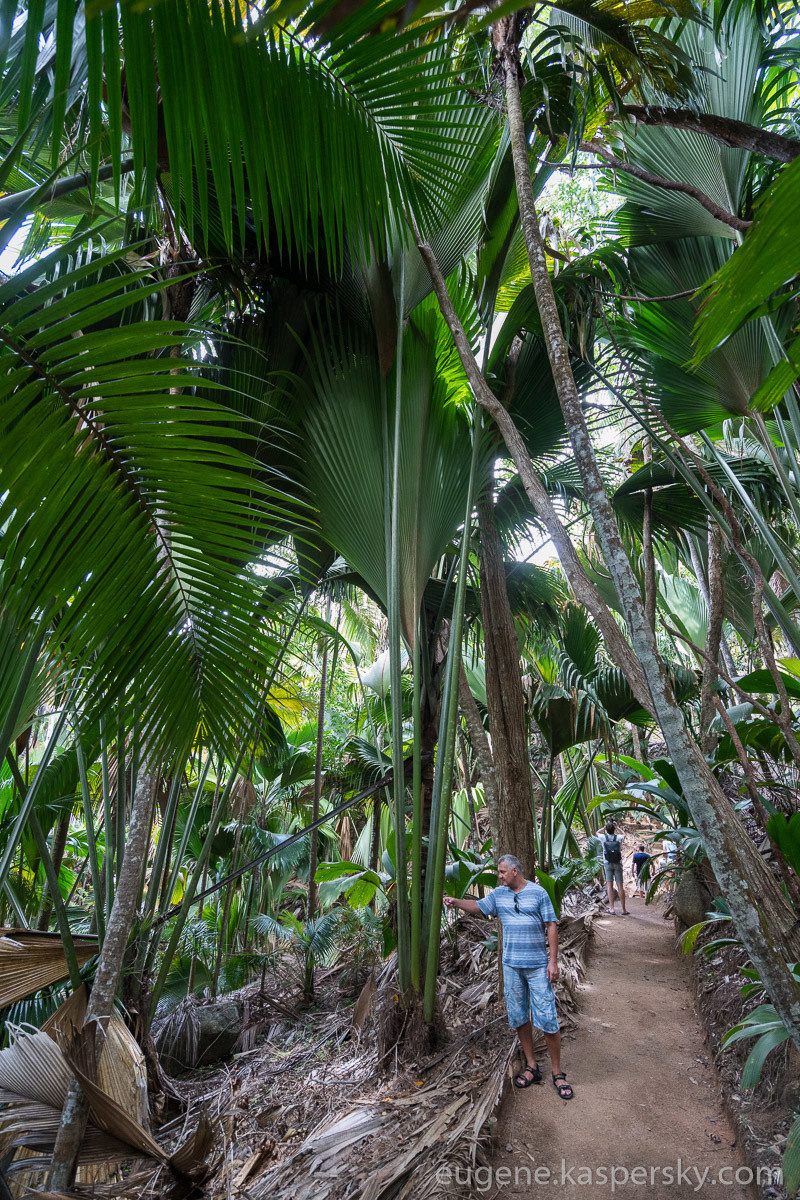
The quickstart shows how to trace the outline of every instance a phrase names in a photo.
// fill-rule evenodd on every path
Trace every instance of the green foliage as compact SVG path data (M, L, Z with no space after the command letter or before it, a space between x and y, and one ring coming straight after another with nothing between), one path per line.
M478 886L493 888L497 885L497 873L494 867L492 854L461 850L451 844L450 849L453 858L447 865L445 871L445 895L461 898Z
M759 204L753 225L740 248L706 285L708 294L695 328L696 361L702 361L718 345L733 333L745 320L769 309L768 301L781 287L800 273L800 252L795 234L795 222L800 203L800 160L796 160L784 169ZM776 303L785 303L789 296L781 296ZM787 379L786 386L796 377L794 373Z
M331 964L346 942L351 929L346 910L334 908L310 920L302 921L293 914L285 910L275 917L265 913L258 913L252 923L258 933L290 949L306 982L317 965Z
M576 881L584 865L581 859L562 864L560 864L553 868L552 873L536 868L536 880L547 892L557 916L560 916L563 899L570 886Z
M328 904L342 894L353 909L361 909L372 903L377 891L385 895L387 886L391 880L391 876L385 872L378 873L353 862L339 861L340 862L321 863L316 870L315 879L322 884L332 884L336 886L319 889L322 902Z
M795 812L789 815L782 813L773 813L768 819L766 829L767 833L796 874L800 877L800 813Z
M186 357L171 357L188 331L173 321L138 321L108 327L164 286L146 269L116 269L103 281L103 269L124 266L125 248L73 265L74 243L0 286L3 315L0 341L2 428L0 463L5 489L0 506L0 556L4 561L0 607L11 619L33 620L35 613L55 607L61 613L53 658L68 658L73 669L92 665L84 677L85 705L98 712L104 696L115 696L128 686L148 698L147 723L163 750L185 746L202 721L213 744L229 745L231 731L241 727L243 709L253 717L259 705L257 685L232 679L230 663L248 661L263 674L275 652L275 642L252 617L258 605L258 581L244 569L259 553L292 503L275 486L251 480L249 457L224 445L233 415L220 402L200 400L191 393L201 365ZM67 555L52 552L65 544L71 549ZM103 393L101 419L97 411L99 391Z

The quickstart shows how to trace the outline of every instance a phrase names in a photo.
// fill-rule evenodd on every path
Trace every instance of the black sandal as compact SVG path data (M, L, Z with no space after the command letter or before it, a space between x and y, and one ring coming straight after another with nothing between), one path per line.
M542 1082L542 1077L541 1070L536 1062L532 1065L526 1065L523 1071L517 1074L514 1080L514 1086L519 1089L524 1089ZM532 1075L530 1079L525 1079L528 1074Z
M566 1076L564 1072L559 1074L552 1074L553 1084L562 1100L569 1100L573 1098L574 1094L570 1084L566 1082ZM562 1080L565 1082L558 1082Z

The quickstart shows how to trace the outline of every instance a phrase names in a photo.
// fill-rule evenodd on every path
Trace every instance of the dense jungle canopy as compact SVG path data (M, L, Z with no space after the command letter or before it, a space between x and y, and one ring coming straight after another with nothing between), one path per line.
M0 0L0 918L5 934L0 1000L7 1026L39 1027L86 983L83 1050L72 1052L64 1113L0 1079L19 1125L0 1124L4 1154L35 1118L54 1193L68 1187L91 1140L91 1061L109 1042L115 1004L146 1056L151 1090L161 1085L152 1023L187 995L222 995L270 972L298 968L298 998L312 1004L319 968L341 957L391 969L400 1012L434 1040L444 897L493 883L496 856L511 851L559 903L598 872L594 836L609 816L634 815L678 847L678 871L706 869L718 889L717 916L744 949L780 1037L800 1045L800 741L800 236L800 17L789 0L563 0L555 4L224 0Z

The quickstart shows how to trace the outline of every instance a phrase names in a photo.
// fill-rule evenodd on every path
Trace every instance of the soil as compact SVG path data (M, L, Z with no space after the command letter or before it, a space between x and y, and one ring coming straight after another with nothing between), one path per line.
M509 1088L498 1116L491 1193L499 1198L541 1195L543 1186L557 1186L560 1200L588 1200L612 1194L649 1200L682 1200L711 1192L721 1200L753 1200L756 1190L723 1105L720 1083L695 1012L687 963L676 955L673 924L664 920L662 909L635 898L627 902L632 915L600 918L595 924L595 944L580 999L580 1030L563 1045L562 1062L576 1093L572 1101L561 1101L552 1086L546 1052L540 1055L545 1085L524 1090Z

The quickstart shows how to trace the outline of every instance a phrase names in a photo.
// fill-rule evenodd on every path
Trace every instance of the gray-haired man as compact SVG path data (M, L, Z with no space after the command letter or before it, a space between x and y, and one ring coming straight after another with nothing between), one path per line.
M541 1082L542 1076L534 1055L531 1012L535 1026L543 1031L551 1061L553 1083L562 1099L572 1099L573 1091L560 1067L560 1035L552 983L558 976L558 927L556 914L546 890L525 878L519 860L512 855L502 855L498 861L499 886L481 900L445 898L445 904L473 914L499 917L503 927L503 974L505 998L510 1026L516 1031L527 1065L515 1079L515 1087L522 1088Z

